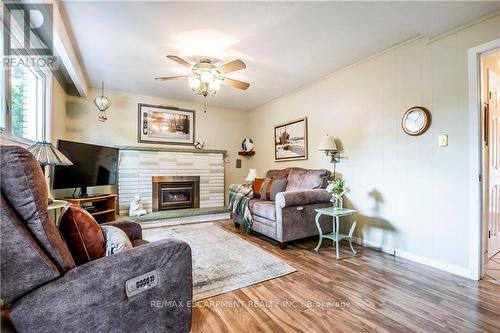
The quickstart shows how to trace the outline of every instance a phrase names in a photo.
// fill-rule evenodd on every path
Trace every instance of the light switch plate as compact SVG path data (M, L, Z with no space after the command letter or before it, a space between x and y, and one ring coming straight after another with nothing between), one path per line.
M447 147L448 145L448 136L447 134L443 134L439 136L439 145L442 147Z

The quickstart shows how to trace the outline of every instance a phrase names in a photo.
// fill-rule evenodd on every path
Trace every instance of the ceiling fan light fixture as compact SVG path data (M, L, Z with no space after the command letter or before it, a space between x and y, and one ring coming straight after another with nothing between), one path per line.
M189 77L188 82L189 86L193 89L198 89L200 86L201 82L199 78L197 77Z
M205 83L209 83L213 81L214 80L214 76L212 72L210 71L202 71L201 76L200 74L201 81Z
M217 92L218 91L220 90L220 82L221 84L220 80L216 79L212 80L209 84L209 89Z
M248 89L250 84L223 76L223 75L244 69L247 66L239 59L231 61L219 66L215 66L210 59L201 59L197 64L192 64L177 56L171 55L166 56L181 65L190 69L193 75L182 75L162 77L155 78L163 81L181 79L188 79L188 84L193 93L204 97L213 96L220 90L222 84L239 89L244 90ZM105 116L102 121L105 121Z

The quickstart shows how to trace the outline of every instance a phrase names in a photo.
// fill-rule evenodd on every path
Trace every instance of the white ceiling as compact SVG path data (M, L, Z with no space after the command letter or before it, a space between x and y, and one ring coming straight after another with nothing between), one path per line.
M155 82L154 77L189 73L188 69L179 66L164 56L168 54L179 55L194 62L206 56L217 59L220 63L239 58L247 64L247 69L229 74L229 77L249 82L251 86L246 92L223 86L218 94L208 100L208 104L231 108L249 110L319 78L417 35L433 37L500 8L499 2L257 2L180 3L164 2L100 2L64 2L64 9L69 30L75 39L75 44L92 86L97 87L103 79L107 89L123 91L139 94L187 100L200 101L201 97L193 94L185 81Z

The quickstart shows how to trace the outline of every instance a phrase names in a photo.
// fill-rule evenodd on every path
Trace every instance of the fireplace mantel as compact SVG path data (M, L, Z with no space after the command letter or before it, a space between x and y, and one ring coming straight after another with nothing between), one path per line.
M165 152L195 153L206 154L218 154L227 155L227 150L205 149L177 148L179 147L161 147L135 146L117 146L121 150L146 151Z

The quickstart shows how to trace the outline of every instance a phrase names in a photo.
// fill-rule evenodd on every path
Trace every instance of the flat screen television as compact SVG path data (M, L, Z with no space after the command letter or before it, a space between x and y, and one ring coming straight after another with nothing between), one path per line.
M110 185L116 185L117 183L119 149L111 147L62 140L58 140L58 149L74 164L70 166L55 166L53 185L53 189L82 188L79 197L87 197L87 187L93 186Z

